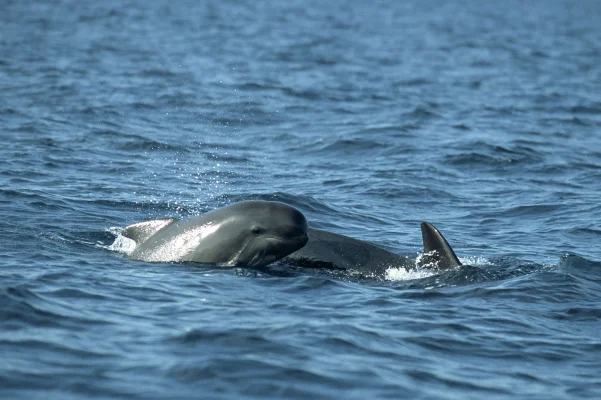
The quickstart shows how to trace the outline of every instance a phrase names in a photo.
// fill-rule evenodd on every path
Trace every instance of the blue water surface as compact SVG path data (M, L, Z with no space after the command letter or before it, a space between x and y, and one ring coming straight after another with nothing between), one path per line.
M9 399L141 399L240 398L589 399L601 397L601 202L601 2L594 0L475 1L409 0L173 1L3 0L0 11L0 397ZM430 221L443 232L465 265L447 272L390 270L386 277L369 277L276 265L269 271L132 261L110 246L121 230L131 223L168 216L189 217L238 201L250 199L280 200L301 209L312 226L358 238L414 258L421 251L420 221Z

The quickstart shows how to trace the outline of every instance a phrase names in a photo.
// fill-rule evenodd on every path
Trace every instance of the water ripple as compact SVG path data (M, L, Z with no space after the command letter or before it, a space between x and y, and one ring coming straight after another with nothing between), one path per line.
M34 2L4 1L0 18L0 53L0 91L0 132L4 133L0 154L0 254L3 258L0 279L0 397L5 398L269 398L599 398L600 258L601 183L600 10L595 0L508 3L503 8L492 2L380 2L260 1L133 3L41 0ZM278 200L300 208L312 225L374 243L410 257L420 256L422 240L418 221L429 220L442 230L464 265L447 271L393 270L386 276L276 264L260 270L188 264L135 262L109 248L115 237L127 224L155 218L193 216L240 200Z

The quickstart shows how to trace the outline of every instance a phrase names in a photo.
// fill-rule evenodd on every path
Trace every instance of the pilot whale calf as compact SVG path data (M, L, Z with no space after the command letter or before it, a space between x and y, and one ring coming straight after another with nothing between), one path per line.
M416 269L416 267L435 268L441 270L453 268L461 264L448 242L440 232L431 224L424 221L421 225L424 252L421 258L416 261L407 257L393 253L373 244L346 236L317 229L309 228L309 240L305 246L283 259L286 263L307 268L320 268L356 271L378 274L384 274L388 268Z
M243 201L185 220L180 220L173 218L148 221L135 224L124 229L121 235L136 242L136 248L128 255L131 259L154 262L194 262L215 264L223 266L245 266L260 267L280 259L302 248L308 242L308 226L306 218L298 209L283 203L270 201Z

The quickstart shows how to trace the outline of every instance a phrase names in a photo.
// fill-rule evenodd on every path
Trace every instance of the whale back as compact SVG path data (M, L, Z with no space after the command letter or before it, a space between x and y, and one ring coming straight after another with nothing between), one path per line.
M135 241L137 245L139 245L147 240L156 233L170 224L178 220L174 218L170 218L166 219L161 219L142 222L131 225L124 229L121 235Z

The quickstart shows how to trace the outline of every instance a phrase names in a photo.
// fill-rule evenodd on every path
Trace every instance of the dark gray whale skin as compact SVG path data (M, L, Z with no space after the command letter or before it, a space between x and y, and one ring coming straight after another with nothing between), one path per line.
M309 228L309 239L306 245L302 248L284 258L282 261L289 264L306 268L319 268L334 269L372 273L376 275L382 275L390 268L403 268L409 270L419 267L427 267L442 270L457 267L461 264L451 247L439 231L431 223L423 222L421 226L424 249L424 254L416 265L416 261L410 258L396 254L370 243L339 234L321 230Z
M122 232L123 236L136 241L136 247L129 255L130 259L154 262L195 262L228 266L242 266L261 267L278 260L303 247L307 241L308 224L303 214L295 208L284 203L269 201L242 201L186 220L168 219L148 221L129 226Z

